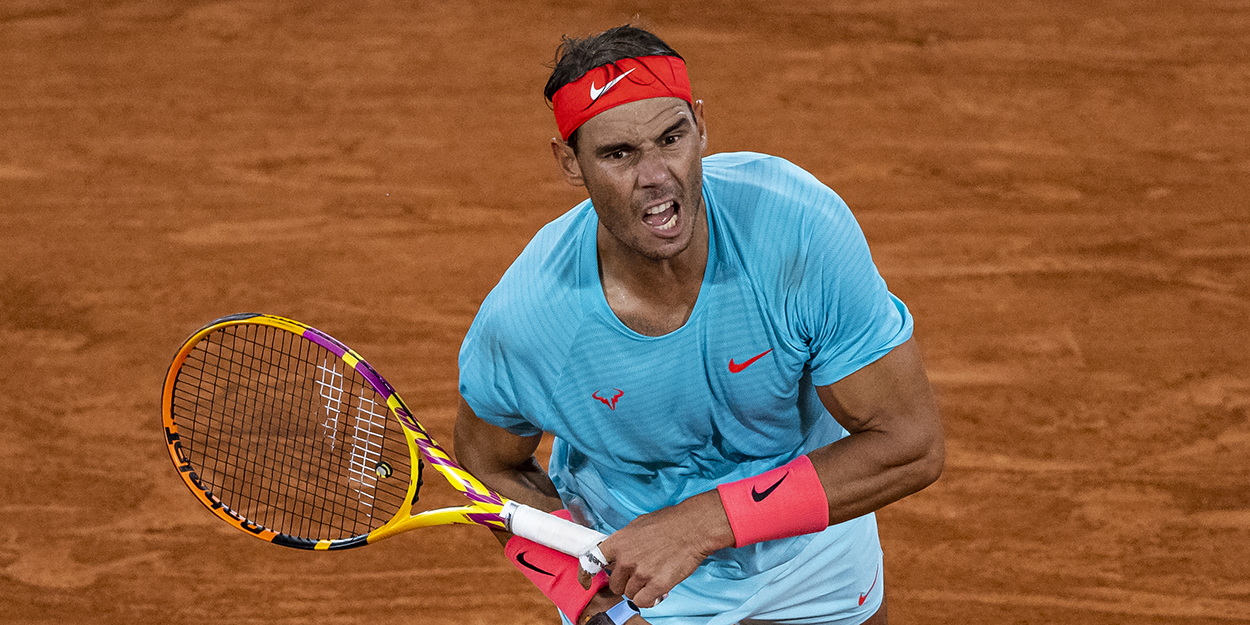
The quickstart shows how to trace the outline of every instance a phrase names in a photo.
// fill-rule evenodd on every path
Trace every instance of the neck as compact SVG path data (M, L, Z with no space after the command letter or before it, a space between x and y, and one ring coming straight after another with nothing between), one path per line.
M600 279L608 304L621 321L640 334L655 336L669 333L681 327L689 317L698 298L708 260L709 239L705 211L700 207L690 243L686 248L671 258L656 259L643 256L623 244L600 225L597 234Z

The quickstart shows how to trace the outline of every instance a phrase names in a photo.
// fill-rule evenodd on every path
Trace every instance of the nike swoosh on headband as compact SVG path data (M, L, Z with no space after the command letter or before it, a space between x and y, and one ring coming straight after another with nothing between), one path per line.
M601 89L596 88L593 81L590 86L590 94L592 102L595 101L611 88L617 83L637 68L632 68L609 82Z

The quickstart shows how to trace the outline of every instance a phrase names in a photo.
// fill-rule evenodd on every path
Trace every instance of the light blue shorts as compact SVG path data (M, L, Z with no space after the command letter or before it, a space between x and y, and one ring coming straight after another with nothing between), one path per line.
M877 612L884 597L883 560L874 514L870 514L832 527L818 534L792 559L745 579L729 579L712 574L707 567L702 567L671 591L667 598L654 608L641 610L642 616L654 625L859 625Z

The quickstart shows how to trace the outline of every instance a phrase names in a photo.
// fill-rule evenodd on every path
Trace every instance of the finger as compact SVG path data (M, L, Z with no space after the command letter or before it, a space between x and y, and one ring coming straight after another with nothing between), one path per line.
M652 583L642 585L635 595L626 595L631 596L634 603L640 607L649 608L654 608L664 599L668 597L667 587L662 593L660 584Z
M592 578L600 572L607 569L611 560L604 553L600 545L594 545L578 557L580 566L578 576L578 581L584 589L589 589L592 582Z
M627 590L632 578L632 567L618 565L616 568L611 571L609 579L609 589L616 594L625 597L633 597L629 593L628 595Z
M653 594L648 591L649 582L640 576L636 575L631 577L625 584L625 588L623 589L622 596L627 597L640 607L653 607Z

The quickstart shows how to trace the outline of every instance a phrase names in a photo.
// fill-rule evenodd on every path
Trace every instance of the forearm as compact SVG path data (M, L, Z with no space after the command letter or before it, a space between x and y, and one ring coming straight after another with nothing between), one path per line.
M556 511L563 507L554 485L533 455L542 437L517 435L483 421L476 416L466 402L461 400L454 434L457 459L462 466L494 491L517 502L548 512ZM615 604L620 598L607 591L599 592L607 580L600 575L596 584L584 585L578 582L580 568L577 559L521 537L499 530L494 533L511 562L570 619L578 620L589 606L592 615ZM560 515L567 519L569 514L561 510Z
M549 513L562 507L562 503L552 482L534 459L532 468L518 468L512 470L491 472L483 471L476 471L469 466L463 467L494 491L510 499ZM513 535L502 530L493 530L497 539L503 546Z
M838 523L872 512L924 488L940 477L944 463L944 437L941 419L917 346L910 339L878 360L832 385L817 387L817 393L826 409L851 434L809 454L828 499L831 523Z
M920 489L935 480L941 465L941 437L918 436L914 441L902 432L892 435L875 431L861 431L796 461L767 474L733 483L737 490L714 489L637 518L601 544L602 551L615 565L610 589L647 606L689 575L710 554L722 548L810 532L869 513Z
M535 457L531 457L523 463L506 469L486 470L480 473L469 466L464 467L494 491L510 499L546 512L557 510L564 506L554 485Z
M818 474L829 504L829 522L834 525L872 512L925 488L940 476L944 462L944 447L940 433L919 433L897 434L868 430L853 434L808 454Z
M836 385L818 387L817 392L826 408L851 434L808 454L811 465L803 468L813 493L799 495L789 510L796 513L802 511L799 532L839 523L870 513L926 487L939 477L944 463L944 447L941 421L916 346L910 341ZM734 523L720 523L737 509L726 511L722 496L730 493L711 491L675 507L683 513L677 524L702 530L702 535L694 540L704 548L731 546L736 542L724 533L728 526L739 527L739 515ZM762 492L778 478L770 478L768 484L757 485ZM800 518L788 513L783 515L797 522ZM747 499L747 509L759 509ZM705 515L703 524L696 524L700 514ZM752 538L740 535L738 543ZM793 488L793 479L785 488ZM784 532L783 526L773 532Z
M934 445L922 445L915 449L893 437L860 432L765 473L722 485L716 489L688 499L672 509L671 514L685 530L685 539L706 554L721 548L812 532L867 514L921 489L936 479L941 463L940 437Z
M461 400L454 432L454 446L456 458L460 465L494 491L518 502L548 512L561 508L562 504L554 485L533 454L541 441L539 436L518 436L486 423L477 417L469 406Z

